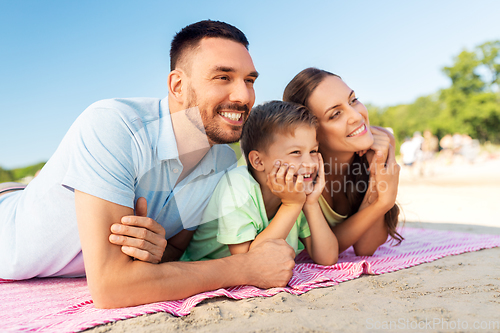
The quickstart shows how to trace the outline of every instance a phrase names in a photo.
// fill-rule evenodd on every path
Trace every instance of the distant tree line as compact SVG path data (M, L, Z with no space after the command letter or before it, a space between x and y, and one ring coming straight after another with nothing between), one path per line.
M12 169L10 170L4 169L0 167L0 182L4 182L15 181L20 180L28 176L34 176L36 172L42 168L45 164L45 162L42 162L37 164L21 168Z
M447 134L467 134L483 143L488 141L495 144L500 144L500 41L491 41L478 46L471 51L465 50L455 57L453 66L443 68L443 72L451 79L451 86L430 95L417 98L413 103L382 108L371 105L367 105L369 111L371 124L392 128L399 144L407 137L411 137L414 132L428 129L440 138Z

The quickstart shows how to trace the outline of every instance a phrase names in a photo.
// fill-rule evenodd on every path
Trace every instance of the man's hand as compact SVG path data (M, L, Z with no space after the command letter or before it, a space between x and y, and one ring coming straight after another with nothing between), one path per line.
M117 245L121 245L122 252L136 259L147 262L154 263L159 263L164 253L167 242L165 238L165 229L158 223L152 219L147 217L147 200L142 197L137 200L136 207L136 215L126 216L122 217L121 223L116 223L111 226L111 234L109 238L110 242Z
M293 273L295 253L293 249L282 239L268 239L250 249L247 253L240 255L246 256L245 260L250 274L247 284L266 289L276 287L285 287L291 278Z
M290 165L276 161L270 173L267 177L267 186L271 189L272 193L281 199L283 205L303 205L306 199L305 188L303 180L303 175L298 175L296 180L294 183L294 178L296 170L295 165Z

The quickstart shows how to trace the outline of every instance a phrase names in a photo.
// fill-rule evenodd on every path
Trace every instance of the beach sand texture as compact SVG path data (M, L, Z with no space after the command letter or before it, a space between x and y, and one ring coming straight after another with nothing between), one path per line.
M281 293L272 297L235 300L220 298L207 300L195 307L190 315L178 318L164 312L148 315L104 325L88 330L93 333L102 332L347 332L399 331L458 332L500 332L500 247L443 258L432 262L390 273L372 276L367 275L332 287L315 289L299 296ZM403 209L407 226L485 234L500 234L500 159L484 158L471 165L456 162L450 165L436 164L426 169L426 176L417 178L415 170L402 169L398 201Z

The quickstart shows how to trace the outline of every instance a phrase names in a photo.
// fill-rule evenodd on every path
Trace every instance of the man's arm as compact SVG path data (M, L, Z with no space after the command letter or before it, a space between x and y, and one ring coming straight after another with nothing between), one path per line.
M245 254L237 255L217 260L197 262L171 262L155 264L134 260L122 252L120 246L111 244L108 239L111 233L111 224L120 222L122 216L133 215L133 209L118 205L82 192L75 190L75 202L78 225L88 284L95 306L99 308L111 308L131 306L154 302L181 299L205 291L237 285L249 284L264 288L285 286L292 275L294 252L284 241L270 241Z

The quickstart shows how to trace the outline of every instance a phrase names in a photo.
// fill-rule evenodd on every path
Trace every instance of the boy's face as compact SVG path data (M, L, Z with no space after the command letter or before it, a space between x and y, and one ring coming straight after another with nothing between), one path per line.
M318 170L318 143L316 139L316 130L310 126L304 125L297 127L293 136L288 134L275 134L273 143L264 151L260 153L262 161L264 165L264 172L267 176L273 168L276 161L279 160L283 166L286 162L289 166L294 165L296 172L294 178L294 183L299 175L303 175L306 194L311 193L314 186L313 182L316 178Z

